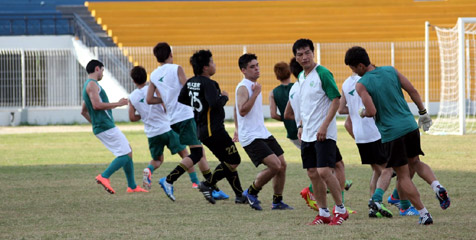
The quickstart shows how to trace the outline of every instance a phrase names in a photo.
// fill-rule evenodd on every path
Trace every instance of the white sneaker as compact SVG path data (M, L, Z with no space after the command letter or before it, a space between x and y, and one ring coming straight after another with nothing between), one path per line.
M149 190L151 189L151 182L152 184L151 177L151 173L149 168L145 168L143 172L143 185L142 185L144 189Z

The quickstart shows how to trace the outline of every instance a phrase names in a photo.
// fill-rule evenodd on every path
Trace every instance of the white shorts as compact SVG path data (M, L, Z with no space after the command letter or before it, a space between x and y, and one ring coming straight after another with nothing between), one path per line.
M294 139L296 140L289 139L300 151L301 149L301 141L298 139Z
M117 157L122 156L128 154L132 151L128 141L124 134L116 127L115 127L98 134L95 136Z

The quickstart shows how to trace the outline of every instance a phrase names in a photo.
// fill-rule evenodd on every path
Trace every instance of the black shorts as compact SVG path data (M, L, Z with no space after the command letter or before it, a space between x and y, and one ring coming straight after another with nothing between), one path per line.
M381 165L387 163L387 159L383 149L383 146L381 142L381 139L378 140L373 142L367 143L357 143L362 164L376 164Z
M268 137L270 138L264 139L256 139L246 146L244 148L246 152L255 166L257 167L262 163L263 159L269 156L270 155L274 154L279 157L280 156L284 153L283 149L281 147L273 136Z
M420 155L424 155L421 149L420 142L420 134L419 129L417 129L401 137L389 142L383 143L383 148L388 160L387 167L397 167L402 166L408 163L408 158L412 158Z
M238 164L242 161L238 152L235 144L224 128L215 132L208 138L202 139L203 144L208 147L213 154L217 157L220 162L224 162L230 164Z
M337 146L336 144L336 163L343 160L343 158L338 147Z
M326 167L335 168L337 157L338 150L335 141L331 139L327 139L324 141L320 141L306 142L302 141L301 150L301 155L303 167L304 169L315 168L319 168Z

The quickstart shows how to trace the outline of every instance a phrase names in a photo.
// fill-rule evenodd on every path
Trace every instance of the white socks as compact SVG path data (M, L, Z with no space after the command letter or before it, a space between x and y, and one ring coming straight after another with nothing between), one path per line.
M439 181L437 180L436 180L432 182L431 185L432 188L435 193L439 193L439 188L442 187Z
M323 217L330 217L330 213L328 209L326 208L319 208L319 215Z

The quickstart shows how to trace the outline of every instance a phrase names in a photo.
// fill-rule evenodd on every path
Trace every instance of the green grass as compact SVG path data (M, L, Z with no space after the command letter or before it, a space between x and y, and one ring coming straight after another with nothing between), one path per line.
M422 136L422 147L427 155L421 159L432 167L441 182L448 190L452 199L452 206L445 211L441 210L431 188L417 176L415 180L423 201L434 218L435 224L431 226L417 226L417 217L404 217L396 216L392 219L369 219L367 215L368 184L371 173L369 167L360 165L357 148L346 132L340 126L338 144L345 161L347 178L353 180L354 184L346 194L346 205L357 211L341 227L323 226L305 226L317 213L309 209L299 195L300 190L310 182L301 166L299 151L286 139L283 128L271 126L270 130L285 150L285 157L288 163L284 200L296 209L292 211L270 211L272 196L271 184L267 184L259 195L264 208L262 212L253 211L248 205L235 205L233 200L220 201L215 205L208 204L200 193L192 188L188 176L184 176L175 183L177 202L172 202L167 198L157 183L158 178L164 176L175 167L179 159L166 151L165 164L156 172L151 192L147 194L129 194L125 192L127 186L123 171L116 172L110 179L117 193L113 195L108 194L94 182L94 177L105 169L114 156L90 133L60 133L1 135L0 146L0 217L0 239L203 239L433 239L474 239L473 229L476 224L476 206L473 180L476 172L474 161L476 141L475 136ZM136 181L140 184L141 172L149 160L147 141L143 131L125 131L134 151ZM242 185L247 188L262 167L256 169L242 149L238 146L243 162L239 168ZM218 184L226 193L234 195L226 180ZM211 168L216 167L216 158L207 152ZM329 196L328 201L331 207L332 201ZM394 207L388 208L397 213Z

